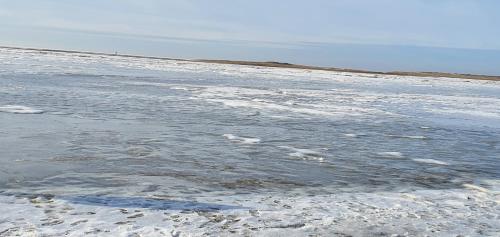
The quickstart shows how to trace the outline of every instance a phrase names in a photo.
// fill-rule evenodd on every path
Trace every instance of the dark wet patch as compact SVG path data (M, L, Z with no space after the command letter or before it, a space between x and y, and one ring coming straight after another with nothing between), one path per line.
M161 186L159 185L148 185L146 188L141 191L142 192L153 192L159 190Z
M62 220L52 220L54 221L47 222L40 224L43 226L53 226L57 225L62 224L65 222Z
M117 207L124 208L144 208L156 210L201 210L214 211L223 210L242 209L246 209L245 207L220 204L203 203L192 201L165 200L161 200L149 198L133 197L123 197L101 196L78 196L74 197L62 197L60 198L75 204L97 206Z
M281 225L270 227L271 228L296 228L294 229L298 228L301 228L305 226L305 224L303 223L296 223L294 224Z
M49 161L58 162L84 162L98 160L102 159L102 158L86 156L58 156L50 159L49 160Z
M129 221L124 221L116 222L115 225L124 225L128 224L135 223L135 221L127 220Z
M303 187L307 184L302 183L285 180L279 179L239 179L231 182L224 182L220 184L223 187L229 189L264 189L285 188L290 188Z
M226 188L232 189L241 188L257 188L264 187L264 183L259 180L253 179L241 179L239 180L238 180L231 182L222 183L221 185Z

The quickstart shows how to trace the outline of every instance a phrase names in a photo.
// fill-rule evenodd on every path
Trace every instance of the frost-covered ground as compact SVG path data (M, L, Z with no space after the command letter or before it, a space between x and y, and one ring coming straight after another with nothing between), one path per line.
M500 82L437 78L419 78L256 67L107 56L0 49L0 236L216 236L220 235L275 236L500 236Z

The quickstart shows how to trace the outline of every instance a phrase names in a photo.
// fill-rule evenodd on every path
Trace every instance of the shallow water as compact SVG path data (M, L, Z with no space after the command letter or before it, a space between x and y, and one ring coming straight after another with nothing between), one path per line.
M420 188L443 189L454 188L478 179L499 179L500 173L500 84L491 82L467 82L450 79L402 78L374 78L348 74L313 72L300 72L284 69L261 69L250 67L83 55L79 57L73 55L2 49L0 71L1 187L16 188L32 187L49 189L55 184L77 189L82 187L135 186L134 180L128 177L143 176L154 177L163 188L189 189L181 185L185 182L194 193L217 191L254 192L315 187L322 192L332 192L416 189Z
M79 54L49 53L21 50L0 49L0 206L5 211L0 216L0 234L26 234L36 230L44 234L72 233L76 234L131 233L164 236L162 231L202 235L222 233L240 235L277 235L293 231L299 236L307 234L370 236L394 233L415 235L429 233L482 235L500 233L498 196L500 169L500 82L472 81L444 78L418 78L255 67ZM212 210L222 215L213 220ZM129 216L133 208L138 214Z

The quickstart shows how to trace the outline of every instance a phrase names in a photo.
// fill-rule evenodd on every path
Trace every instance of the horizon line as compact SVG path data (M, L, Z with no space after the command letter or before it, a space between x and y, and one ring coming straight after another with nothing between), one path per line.
M348 68L341 68L330 66L319 66L299 64L294 64L286 62L268 61L226 60L228 59L194 59L176 58L155 56L151 56L136 54L121 54L117 51L113 53L90 51L73 50L61 49L26 47L0 45L0 48L7 49L24 50L44 52L56 52L74 54L85 54L96 55L113 56L139 58L165 60L185 61L206 63L225 64L256 66L278 68L306 69L311 70L332 71L339 72L358 73L382 75L410 76L421 77L443 77L465 79L487 80L494 81L500 81L500 75L491 75L447 72L427 71L379 71Z

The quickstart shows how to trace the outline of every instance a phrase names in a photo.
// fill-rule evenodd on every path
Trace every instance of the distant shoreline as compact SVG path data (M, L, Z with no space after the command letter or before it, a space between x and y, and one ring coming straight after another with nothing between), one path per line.
M453 78L466 79L481 80L500 81L500 76L493 76L473 74L450 73L442 72L418 72L396 71L391 71L387 72L377 71L363 70L344 68L328 67L312 66L269 61L267 62L247 61L231 60L197 59L192 60L184 59L137 55L104 53L85 51L67 50L36 48L20 47L0 46L0 48L7 49L26 50L42 52L54 52L76 54L88 54L92 55L115 56L136 58L140 58L164 60L171 60L193 62L239 65L256 66L278 68L286 68L299 69L316 70L338 72L361 73L380 75L408 76L423 77L440 77Z

